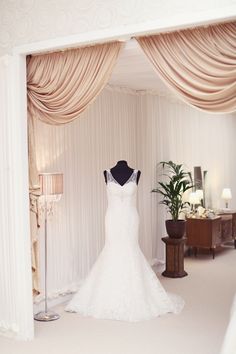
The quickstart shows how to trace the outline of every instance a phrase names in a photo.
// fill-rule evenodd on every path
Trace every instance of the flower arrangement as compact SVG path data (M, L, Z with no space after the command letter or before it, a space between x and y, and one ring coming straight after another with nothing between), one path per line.
M198 206L198 208L194 210L192 210L187 213L187 217L190 218L202 218L204 219L209 218L207 219L212 219L216 217L216 213L211 209L207 209L201 206Z

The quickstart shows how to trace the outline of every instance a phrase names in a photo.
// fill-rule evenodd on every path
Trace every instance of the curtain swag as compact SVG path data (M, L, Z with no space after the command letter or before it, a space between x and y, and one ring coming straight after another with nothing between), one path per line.
M236 110L236 22L222 24L192 29L183 30L176 32L145 37L136 38L141 47L165 83L186 102L203 110L212 112L225 113L231 112Z
M121 46L121 42L113 42L99 45L43 55L29 57L27 65L27 72L28 106L29 114L49 124L63 124L71 122L79 116L94 100L102 90L109 79L111 73L119 53Z
M38 233L40 225L38 202L38 198L40 193L36 160L34 129L34 120L39 119L45 123L56 125L70 123L80 115L96 98L107 83L119 53L122 43L120 42L113 42L99 45L36 56L29 56L27 59L27 79L28 113L29 169L30 201L30 220L31 224L33 292L37 295L40 291L39 287L38 256Z

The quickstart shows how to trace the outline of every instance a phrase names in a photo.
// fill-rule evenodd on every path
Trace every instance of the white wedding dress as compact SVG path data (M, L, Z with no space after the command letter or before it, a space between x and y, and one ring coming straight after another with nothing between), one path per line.
M111 319L129 321L137 321L149 319L168 313L179 313L182 309L184 305L184 301L179 296L166 293L158 279L145 258L139 246L138 239L138 233L139 219L136 207L136 200L137 184L136 184L137 172L135 169L128 181L122 186L114 179L110 171L106 171L107 177L107 188L108 206L105 219L105 226L106 236L105 245L102 251L82 286L66 307L66 311L73 312L77 312L85 316L90 316L102 319Z

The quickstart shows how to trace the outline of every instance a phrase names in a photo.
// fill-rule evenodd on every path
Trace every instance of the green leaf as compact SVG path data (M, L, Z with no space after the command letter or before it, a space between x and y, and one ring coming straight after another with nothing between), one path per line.
M182 197L184 192L192 188L193 188L193 184L190 172L185 172L182 164L177 164L172 161L162 161L158 164L162 169L162 176L167 181L158 181L156 188L152 189L152 192L158 193L162 196L162 200L158 203L165 205L172 217L172 219L177 220L179 215L189 203L183 202Z

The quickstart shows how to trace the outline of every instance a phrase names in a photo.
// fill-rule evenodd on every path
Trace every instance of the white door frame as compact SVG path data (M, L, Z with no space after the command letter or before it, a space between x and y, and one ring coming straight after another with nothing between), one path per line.
M28 313L32 315L32 294L31 287L32 281L30 271L31 267L30 260L30 237L29 214L29 203L28 188L29 184L28 177L28 146L27 131L26 66L26 55L59 50L115 40L125 41L134 36L172 31L184 28L192 27L200 25L207 25L218 22L226 21L230 21L236 18L236 5L222 9L217 9L214 11L193 14L193 16L186 21L186 16L181 15L165 18L156 22L148 22L111 29L99 30L95 32L90 32L33 43L13 48L12 52L15 70L14 97L12 104L15 108L14 112L15 120L15 137L18 144L18 148L15 160L17 173L17 178L12 182L15 184L14 189L19 191L16 197L18 206L23 207L14 221L22 236L21 242L18 247L19 255L27 255L26 259L21 261L25 272L24 277L24 284L27 293L26 300L22 306L28 309ZM28 325L29 327L27 335L23 333L21 339L32 339L34 335L33 328L33 324L28 315Z
M1 293L0 314L0 333L3 335L25 340L32 339L34 334L33 317L32 292L31 255L30 248L31 244L29 234L29 209L28 186L28 168L27 129L26 120L22 118L20 114L25 115L26 99L26 90L21 90L22 85L26 86L26 71L24 58L19 56L18 58L9 55L1 58L1 73L3 74L1 84L1 120L1 165L0 174L1 178L0 193L0 206L1 210L0 231L1 257L0 280L2 289Z

